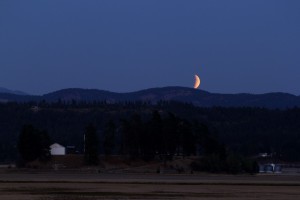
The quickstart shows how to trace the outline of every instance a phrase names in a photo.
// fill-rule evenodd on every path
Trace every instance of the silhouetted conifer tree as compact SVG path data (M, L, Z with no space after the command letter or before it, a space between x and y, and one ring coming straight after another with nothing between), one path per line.
M96 132L96 128L91 124L86 127L86 128L84 136L84 153L86 164L91 165L97 165L98 163L98 138Z
M111 155L114 149L115 143L116 127L116 126L113 120L109 120L109 122L105 125L104 134L104 151L105 155Z
M38 159L41 161L48 161L50 158L50 139L47 132L36 129L31 125L24 125L19 136L18 143L18 149L21 159L22 162L26 163Z

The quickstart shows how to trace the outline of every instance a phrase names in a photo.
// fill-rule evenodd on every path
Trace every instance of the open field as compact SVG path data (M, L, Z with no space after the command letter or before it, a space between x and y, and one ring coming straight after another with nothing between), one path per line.
M37 173L27 172L4 172L0 174L0 199L3 200L32 200L74 200L81 199L85 200L96 199L212 199L252 199L275 200L279 199L292 200L300 200L300 176L270 175L259 175L253 176L241 175L237 176L225 175L214 175L200 174L186 175L140 174L103 174L80 172L41 172Z

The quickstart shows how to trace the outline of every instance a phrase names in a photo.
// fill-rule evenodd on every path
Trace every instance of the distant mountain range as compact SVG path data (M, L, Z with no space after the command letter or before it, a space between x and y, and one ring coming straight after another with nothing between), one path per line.
M11 94L24 95L29 95L27 93L20 91L15 91L11 90L1 87L0 88L0 93L7 93Z
M79 89L75 88L71 89L65 89L40 96L25 95L24 93L19 94L15 92L7 92L0 90L0 102L9 102L13 101L16 102L39 101L44 100L50 102L54 102L59 100L64 101L84 101L88 102L97 101L105 101L109 103L114 103L128 101L145 101L155 103L161 100L166 101L176 101L190 103L194 104L196 106L210 107L214 106L231 107L253 107L276 108L284 109L285 108L300 107L300 97L291 94L285 93L248 94L244 93L236 94L227 94L211 93L206 91L183 87L165 87L161 88L155 88L143 90L135 92L123 93L116 93L102 90L90 89Z

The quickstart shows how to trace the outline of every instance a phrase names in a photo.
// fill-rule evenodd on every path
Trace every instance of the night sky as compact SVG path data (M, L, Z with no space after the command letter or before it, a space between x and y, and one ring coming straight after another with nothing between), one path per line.
M285 92L300 95L300 0L294 0L147 0L53 0L43 1L19 0L0 0L0 87L23 91L33 94L42 94L65 88L91 88L122 92L133 91L155 87L176 86L193 87L194 74L198 74L201 79L200 89L212 92L227 93L250 93Z

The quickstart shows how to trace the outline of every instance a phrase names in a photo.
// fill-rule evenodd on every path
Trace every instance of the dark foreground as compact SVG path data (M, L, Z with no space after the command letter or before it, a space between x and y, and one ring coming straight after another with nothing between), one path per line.
M279 199L292 200L300 200L300 176L296 175L292 176L278 175L260 175L250 176L244 175L240 176L195 174L191 175L172 175L150 174L103 174L80 172L42 172L38 173L26 172L4 172L0 174L0 200L7 200L70 200L113 199L212 199L250 199L275 200Z

